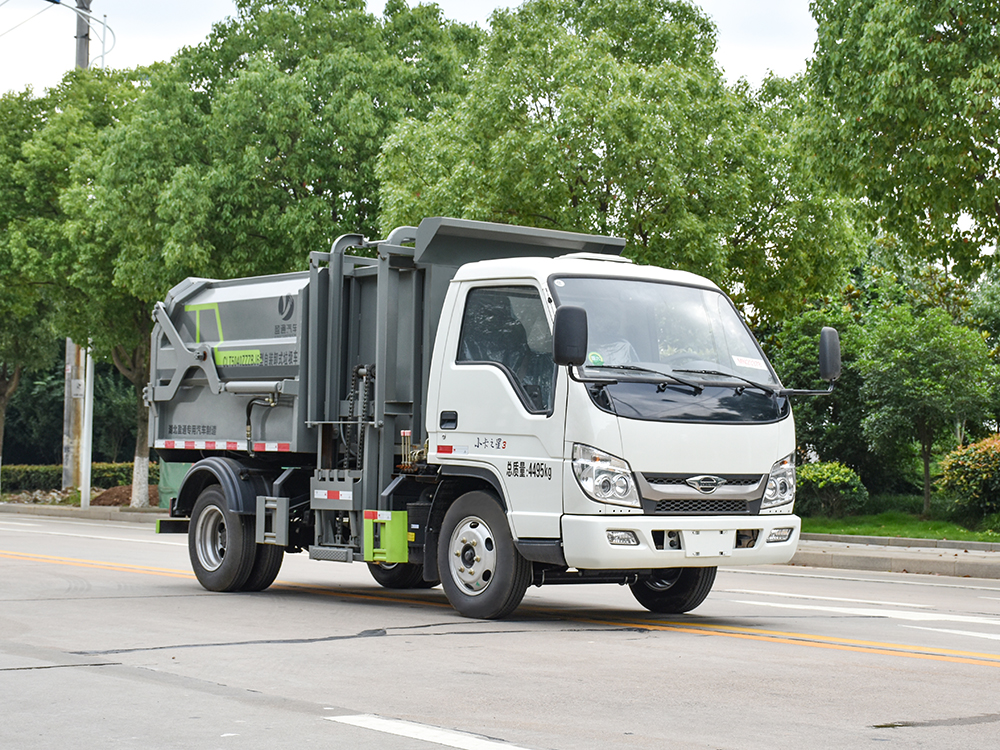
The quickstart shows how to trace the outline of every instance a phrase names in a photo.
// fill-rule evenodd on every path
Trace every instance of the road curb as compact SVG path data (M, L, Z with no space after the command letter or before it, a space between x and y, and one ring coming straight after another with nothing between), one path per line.
M912 547L919 548L924 547L948 549L1000 552L1000 543L947 540L923 539L897 537L821 534L808 534L802 533L799 538L804 541L830 542L898 547Z
M161 508L136 508L112 506L93 507L86 509L69 506L42 505L15 503L0 503L0 513L69 518L88 520L115 521L133 523L154 523L159 519L168 518L168 510Z
M991 550L921 546L902 547L876 544L829 542L812 539L803 539L789 565L797 566L898 573L906 573L989 579L1000 579L1000 554Z

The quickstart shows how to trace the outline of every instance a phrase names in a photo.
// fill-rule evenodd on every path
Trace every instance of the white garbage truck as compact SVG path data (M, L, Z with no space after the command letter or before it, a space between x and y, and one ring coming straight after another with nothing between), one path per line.
M626 243L619 238L437 217L395 230L383 241L345 234L326 252L313 252L306 272L224 280L186 279L155 306L151 353L150 442L163 462L191 465L176 489L162 531L187 532L192 567L201 585L212 591L260 591L275 581L285 553L304 553L314 560L367 563L376 582L391 589L442 586L450 603L465 617L502 618L518 607L529 585L604 583L627 584L640 604L656 613L682 613L697 607L711 590L718 566L788 562L796 548L801 521L795 514L795 434L789 396L809 391L787 391L729 298L712 282L695 274L636 264L620 256ZM825 329L818 343L820 376L832 386L840 371L839 341L834 329Z

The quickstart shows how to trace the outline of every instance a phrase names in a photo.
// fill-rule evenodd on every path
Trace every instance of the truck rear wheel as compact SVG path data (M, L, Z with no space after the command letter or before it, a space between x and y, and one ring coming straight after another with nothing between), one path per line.
M452 606L463 616L485 619L499 619L511 613L520 603L531 580L533 566L518 553L513 543L506 516L498 501L487 492L473 491L460 496L446 512L439 536L438 563L444 590Z
M394 589L412 589L431 588L437 585L440 581L424 581L423 576L423 566L419 564L399 563L387 563L369 562L368 567L375 581L385 588Z
M277 576L283 561L284 548L269 544L257 544L253 564L248 578L240 589L244 591L261 591L269 587Z
M196 577L204 588L211 591L240 591L248 580L254 567L256 548L251 517L234 513L229 509L222 491L218 485L211 485L202 491L192 510L188 539L189 554Z
M647 609L653 612L665 614L677 614L690 611L702 603L712 588L718 570L715 566L704 568L673 568L653 571L652 576L630 585L630 589L638 602Z

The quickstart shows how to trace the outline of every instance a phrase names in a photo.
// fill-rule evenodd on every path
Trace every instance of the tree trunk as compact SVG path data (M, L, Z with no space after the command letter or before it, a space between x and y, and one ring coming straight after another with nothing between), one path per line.
M0 470L2 470L2 461L6 413L7 407L11 398L19 385L22 371L22 366L18 365L15 366L11 374L6 363L0 367ZM2 490L2 484L0 484L0 490Z
M930 513L931 495L931 487L930 466L932 445L922 444L921 449L921 453L923 461L924 475L924 499L923 516L927 517Z
M149 484L148 410L143 399L143 390L148 382L148 362L147 358L148 344L144 342L130 351L120 346L112 350L112 358L116 368L134 385L137 409L136 414L137 433L133 469L131 507L143 508L149 506Z
M136 384L137 398L137 433L134 462L133 466L131 507L143 508L149 506L149 477L148 410L142 398L141 387Z

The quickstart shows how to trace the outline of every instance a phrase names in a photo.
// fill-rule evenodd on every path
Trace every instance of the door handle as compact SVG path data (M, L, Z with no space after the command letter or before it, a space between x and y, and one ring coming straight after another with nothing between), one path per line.
M440 415L440 429L445 430L452 430L457 429L458 423L458 415L457 411L443 411Z

